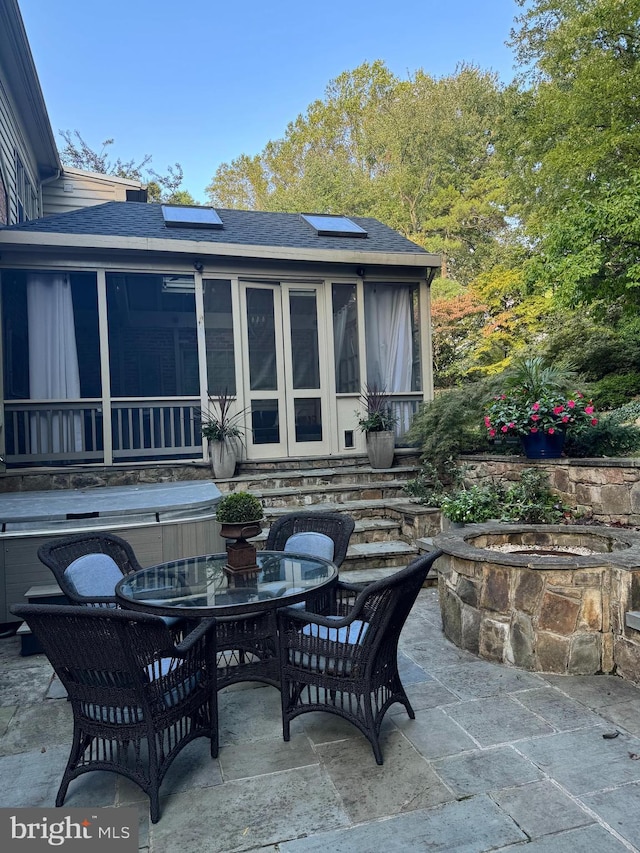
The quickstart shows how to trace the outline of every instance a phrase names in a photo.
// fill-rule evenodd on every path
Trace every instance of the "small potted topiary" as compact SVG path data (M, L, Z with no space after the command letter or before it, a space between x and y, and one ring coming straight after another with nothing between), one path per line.
M257 570L256 553L256 548L245 540L259 534L261 530L261 521L264 516L264 509L262 503L256 496L244 491L230 492L220 500L216 509L216 519L221 525L221 535L226 539L234 541L226 546L228 559L227 568L234 571L244 571L253 572Z

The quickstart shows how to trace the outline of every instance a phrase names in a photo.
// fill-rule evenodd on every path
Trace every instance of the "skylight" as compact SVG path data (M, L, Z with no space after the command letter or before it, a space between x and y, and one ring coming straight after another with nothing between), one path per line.
M223 225L222 221L215 209L209 207L189 206L180 206L162 205L162 212L166 227L179 227L213 229L221 229Z
M329 236L346 237L367 238L367 231L345 216L333 215L307 214L301 214L302 218L315 230L318 236Z

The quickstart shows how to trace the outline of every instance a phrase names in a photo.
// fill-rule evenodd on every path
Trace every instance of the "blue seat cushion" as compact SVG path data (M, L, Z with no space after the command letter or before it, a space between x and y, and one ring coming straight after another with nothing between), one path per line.
M100 553L93 553L82 556L71 563L65 570L65 578L78 594L89 598L114 596L116 583L121 580L123 576L121 570L110 556Z
M339 628L332 628L312 623L306 624L302 630L303 634L332 642L346 643L352 645L358 644L362 642L368 628L368 623L361 620L354 620L350 625ZM326 617L326 619L333 621L341 621L342 617L332 616Z
M328 536L322 533L312 531L295 533L286 540L283 551L290 553L306 554L319 557L327 560L332 561L334 554L334 541Z

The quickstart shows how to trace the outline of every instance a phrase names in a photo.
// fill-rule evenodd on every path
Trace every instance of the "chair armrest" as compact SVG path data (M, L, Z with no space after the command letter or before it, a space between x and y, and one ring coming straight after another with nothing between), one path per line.
M329 628L339 628L348 626L354 621L351 615L341 618L331 617L327 617L308 611L293 607L288 607L284 608L279 608L277 612L279 622L298 623L302 626L309 624L314 624Z
M211 631L215 631L216 619L211 617L201 619L182 641L176 644L174 648L176 655L180 657L185 657L196 644L207 634Z

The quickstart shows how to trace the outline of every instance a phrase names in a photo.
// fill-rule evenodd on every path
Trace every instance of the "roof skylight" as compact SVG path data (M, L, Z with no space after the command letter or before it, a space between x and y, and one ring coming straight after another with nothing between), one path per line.
M302 218L315 230L318 236L329 236L346 237L367 238L367 231L345 216L333 215L309 214L301 214Z
M162 212L166 227L178 227L212 229L221 229L223 225L222 221L215 209L209 207L191 206L182 206L162 205Z

